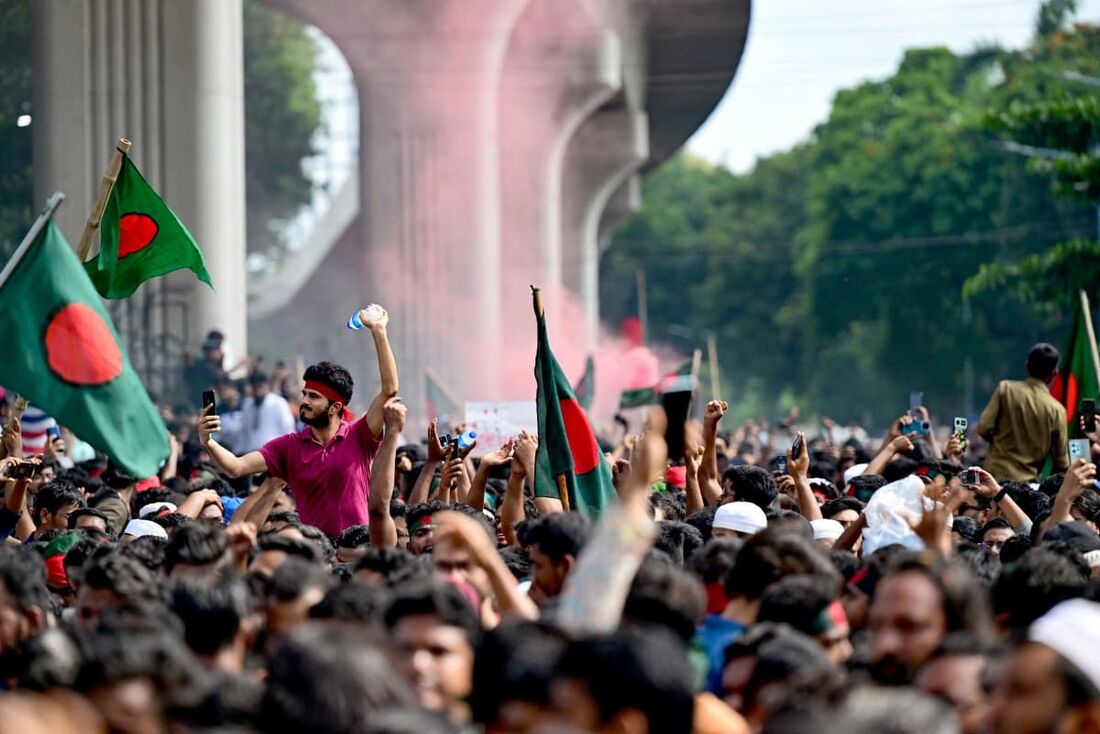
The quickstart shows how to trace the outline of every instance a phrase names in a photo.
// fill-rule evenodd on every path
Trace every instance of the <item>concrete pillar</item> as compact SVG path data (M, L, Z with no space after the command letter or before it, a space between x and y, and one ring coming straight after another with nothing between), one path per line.
M599 315L599 230L601 218L610 198L645 161L648 156L648 122L645 114L623 106L613 106L601 110L587 119L570 143L565 170L562 219L563 240L567 243L563 270L566 287L580 296L585 319L586 343L589 349L593 348L598 337Z
M272 0L271 4L315 24L341 48L356 80L361 118L360 183L363 207L356 227L361 249L361 300L383 302L391 312L391 336L404 379L402 388L415 412L423 403L422 367L431 366L447 377L453 390L474 400L495 388L502 355L499 146L497 105L501 68L512 28L528 0Z
M588 10L574 0L531 0L512 34L506 58L501 97L502 180L507 184L503 187L502 234L506 274L503 298L507 320L521 328L531 322L527 283L538 283L547 294L547 307L553 315L560 304L554 295L562 285L561 213L562 165L568 143L583 120L618 91L621 84L621 60L618 39L612 31L597 27Z
M244 171L241 0L36 0L31 4L34 23L34 63L33 120L35 187L37 206L55 189L69 195L57 218L71 242L77 243L117 138L128 137L135 143L130 154L150 182L186 224L203 249L217 292L212 292L188 273L150 281L129 299L108 304L136 368L155 393L177 385L181 340L193 342L214 325L222 330L239 353L247 348L245 301Z

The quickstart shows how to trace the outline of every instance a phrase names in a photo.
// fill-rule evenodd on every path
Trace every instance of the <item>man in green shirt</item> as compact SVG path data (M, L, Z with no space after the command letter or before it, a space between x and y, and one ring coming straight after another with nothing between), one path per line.
M1064 407L1050 395L1048 386L1056 373L1060 354L1055 347L1046 342L1033 346L1028 355L1026 365L1028 376L1026 381L1003 381L999 383L989 403L980 416L978 433L990 443L984 467L994 478L1028 482L1037 478L1048 456L1052 457L1054 472L1064 472L1068 467L1067 438L1067 419Z

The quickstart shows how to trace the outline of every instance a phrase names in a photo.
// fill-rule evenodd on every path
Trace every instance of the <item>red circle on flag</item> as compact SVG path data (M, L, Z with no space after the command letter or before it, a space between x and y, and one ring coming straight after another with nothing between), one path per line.
M155 238L159 230L157 223L152 217L141 213L127 213L120 218L119 231L119 250L118 255L120 259L141 250L150 244Z
M578 474L585 474L597 467L600 457L599 446L582 409L576 400L565 399L560 401L561 410L574 465L574 472Z
M117 343L108 325L92 307L82 303L74 303L65 306L56 313L50 321L45 331L45 343L48 365L61 379L73 384L91 386L103 384L119 376L122 371L122 356Z

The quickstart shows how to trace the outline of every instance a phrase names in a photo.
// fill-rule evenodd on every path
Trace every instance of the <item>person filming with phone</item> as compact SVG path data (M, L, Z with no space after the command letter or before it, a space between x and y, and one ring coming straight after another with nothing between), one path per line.
M977 432L990 443L984 467L996 479L1029 482L1038 476L1048 456L1053 459L1053 472L1064 472L1069 466L1066 410L1050 393L1048 386L1056 374L1060 355L1055 347L1047 343L1038 343L1029 350L1026 362L1028 377L1025 381L1004 380L999 383L990 401L981 414Z
M282 435L239 457L211 437L222 429L213 405L204 406L199 422L199 440L220 468L232 478L266 472L290 485L302 521L336 538L346 527L368 524L369 475L372 462L381 442L384 424L384 404L397 394L399 385L396 362L387 336L388 315L382 308L380 317L368 320L365 309L359 314L364 326L371 331L377 353L381 386L364 417L356 421L346 407L353 395L353 380L345 368L333 362L325 361L308 367L304 372L299 417L306 426L302 431Z

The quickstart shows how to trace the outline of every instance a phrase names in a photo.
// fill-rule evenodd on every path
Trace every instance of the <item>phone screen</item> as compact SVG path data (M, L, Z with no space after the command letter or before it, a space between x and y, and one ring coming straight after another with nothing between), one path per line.
M909 396L909 411L915 411L923 405L923 392L917 391L912 391Z
M204 409L210 406L214 406L216 403L216 398L214 390L207 390L202 393L202 404Z
M791 454L793 459L797 459L801 457L804 449L804 442L801 434L796 436L792 445Z
M1081 400L1081 413L1085 421L1085 430L1091 432L1096 430L1096 414L1095 401L1090 399Z

